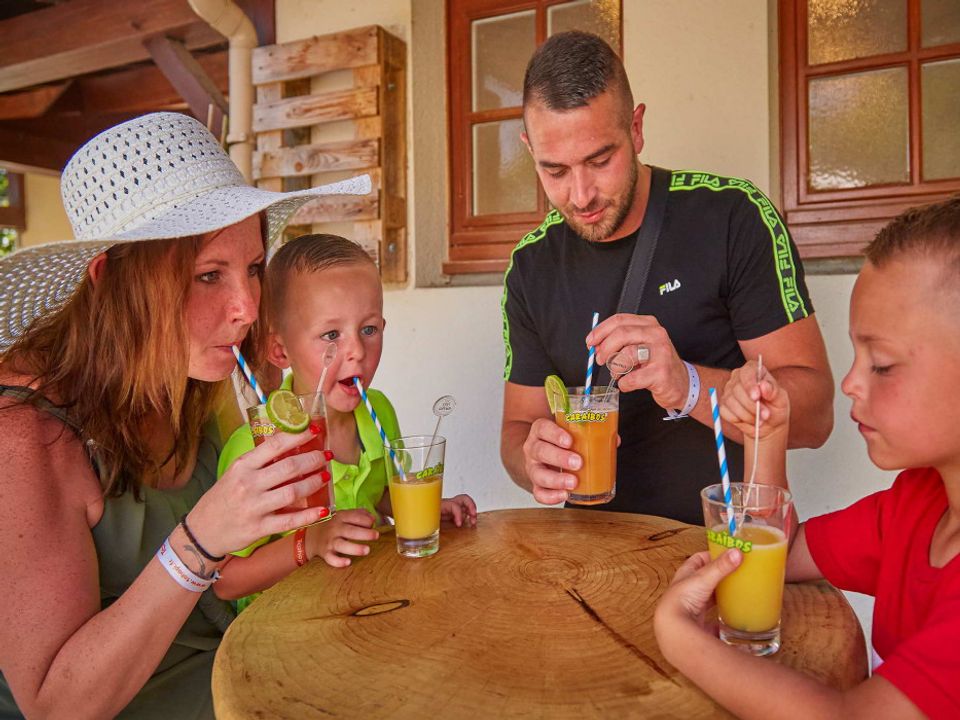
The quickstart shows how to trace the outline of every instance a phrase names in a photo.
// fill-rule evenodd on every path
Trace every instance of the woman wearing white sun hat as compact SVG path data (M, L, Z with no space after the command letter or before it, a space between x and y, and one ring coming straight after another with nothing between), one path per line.
M69 162L62 176L63 200L77 240L23 250L0 261L0 493L0 576L7 591L0 605L0 718L9 717L202 717L211 716L210 676L213 654L233 612L208 589L224 556L261 537L315 521L316 509L281 515L274 511L317 489L324 460L318 452L269 463L310 436L281 434L261 445L215 484L217 441L203 431L217 392L234 367L233 349L255 328L265 253L298 207L320 194L369 193L368 177L294 193L273 193L251 188L202 124L177 113L155 113L119 125L90 140ZM309 477L279 489L272 488L301 474Z

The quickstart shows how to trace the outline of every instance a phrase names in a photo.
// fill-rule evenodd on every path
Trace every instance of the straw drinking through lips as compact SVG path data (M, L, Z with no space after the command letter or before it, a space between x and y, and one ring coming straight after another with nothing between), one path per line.
M259 386L254 375L243 357L237 345L231 345L232 349L239 367L255 392L261 404L266 404L266 398Z
M595 359L595 347L591 345L589 349L588 363L585 381L584 392L584 396L590 396L591 392L592 381ZM598 325L599 313L594 311L592 319L591 331Z
M398 457L389 442L374 409L362 384L359 378L355 376L354 383L360 393L364 403L378 431L385 446L388 450L391 458L402 480L406 481L406 477Z
M721 476L721 480L728 521L728 529L730 536L734 536L736 532L736 522L732 504L731 488L719 410L716 389L712 387L709 389L716 444Z

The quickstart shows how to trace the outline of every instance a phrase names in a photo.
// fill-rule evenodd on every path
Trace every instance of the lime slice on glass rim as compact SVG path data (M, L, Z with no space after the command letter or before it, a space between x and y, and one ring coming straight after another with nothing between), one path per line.
M544 386L548 402L551 412L555 414L558 412L570 413L569 397L565 386L562 380L556 375L550 375L545 379Z
M305 431L310 425L310 415L303 410L297 397L293 392L285 389L279 389L270 393L266 405L266 411L269 418L280 430L289 433L297 433Z

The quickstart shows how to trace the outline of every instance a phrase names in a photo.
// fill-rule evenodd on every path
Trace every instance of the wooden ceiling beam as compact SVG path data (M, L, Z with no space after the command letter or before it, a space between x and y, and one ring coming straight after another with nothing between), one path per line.
M68 80L57 84L38 87L30 90L5 94L0 94L0 120L36 118L46 113L49 108L61 97L72 81Z
M224 38L213 30L194 13L186 0L138 0L134 2L104 2L100 0L75 0L0 21L0 36L5 40L0 59L0 93L150 59L143 42L154 35L167 35L182 40L189 48L206 47L224 42Z
M84 111L98 114L115 113L135 113L185 105L183 98L159 69L153 65L145 65L127 70L77 79ZM206 75L224 93L228 87L228 61L226 51L198 55L197 62ZM205 112L200 118L206 120Z
M56 137L36 134L27 131L0 126L0 165L10 164L14 166L20 165L39 168L60 172L77 148L75 144Z
M192 113L207 124L214 136L220 137L224 118L228 113L227 101L215 82L208 76L201 65L180 42L161 36L156 36L147 40L145 44L156 64L166 78L187 103Z

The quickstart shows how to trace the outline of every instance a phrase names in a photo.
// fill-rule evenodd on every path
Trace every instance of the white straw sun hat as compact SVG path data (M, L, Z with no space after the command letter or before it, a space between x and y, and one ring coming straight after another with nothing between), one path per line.
M152 113L110 128L86 143L69 161L60 179L63 201L76 240L26 248L0 260L0 351L11 344L39 317L61 310L84 279L90 260L118 243L196 236L227 227L266 209L268 221L267 248L271 247L297 209L318 196L336 194L368 194L372 187L367 175L311 189L281 194L251 187L209 131L196 120L180 113Z

